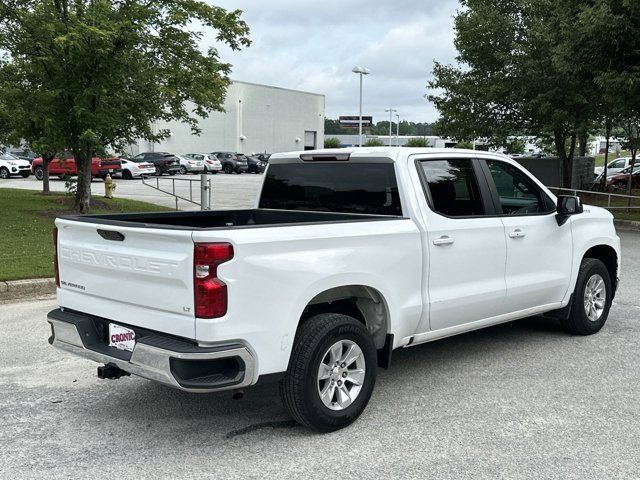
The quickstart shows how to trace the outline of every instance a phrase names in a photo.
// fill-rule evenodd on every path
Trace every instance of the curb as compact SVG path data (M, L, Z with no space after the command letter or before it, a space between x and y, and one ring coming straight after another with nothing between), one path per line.
M624 220L622 220L614 219L614 224L617 229L623 230L640 231L640 221Z
M0 282L0 301L12 300L52 295L55 293L55 282L53 278L45 278L41 279L32 279L8 281Z

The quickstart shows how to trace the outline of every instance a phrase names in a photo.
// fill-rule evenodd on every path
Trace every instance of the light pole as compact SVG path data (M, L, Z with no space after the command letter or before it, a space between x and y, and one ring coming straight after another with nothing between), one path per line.
M370 70L364 67L356 66L351 71L359 75L359 146L362 147L362 94L363 80L363 76L370 74Z
M396 146L400 147L399 146L399 126L400 118L399 113L396 113L397 122L396 137Z
M397 110L393 108L390 107L389 109L385 109L385 112L389 112L389 119L390 117L389 124L389 146L393 146L391 145L392 133L392 118L394 113L398 111Z

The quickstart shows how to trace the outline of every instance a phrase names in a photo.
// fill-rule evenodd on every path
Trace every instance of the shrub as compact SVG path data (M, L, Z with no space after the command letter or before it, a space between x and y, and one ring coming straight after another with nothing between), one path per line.
M385 144L380 139L376 138L372 138L368 139L364 145L364 146L369 147L373 147L384 146Z
M429 144L427 140L423 138L417 137L413 137L415 138L411 138L406 142L404 146L407 147L429 147Z
M324 140L324 148L340 148L341 146L341 142L338 138L334 137L329 137Z

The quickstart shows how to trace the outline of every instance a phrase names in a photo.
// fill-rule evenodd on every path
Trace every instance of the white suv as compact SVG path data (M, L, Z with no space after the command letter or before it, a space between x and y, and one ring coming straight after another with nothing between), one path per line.
M0 156L0 178L7 179L11 176L15 176L19 175L26 179L31 173L31 166L28 161L19 159L17 156L9 153L2 153Z

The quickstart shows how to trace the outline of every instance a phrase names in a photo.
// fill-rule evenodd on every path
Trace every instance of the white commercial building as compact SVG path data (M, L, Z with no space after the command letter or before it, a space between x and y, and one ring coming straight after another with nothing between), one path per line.
M228 88L224 106L224 112L211 112L207 118L199 120L200 135L193 135L188 125L178 122L159 122L153 127L158 129L169 129L171 133L170 137L159 143L154 144L144 141L132 146L132 154L148 151L164 151L176 154L197 153L207 153L217 151L230 151L248 154L257 153L273 153L286 151L311 149L323 146L325 95L239 81L233 81Z

